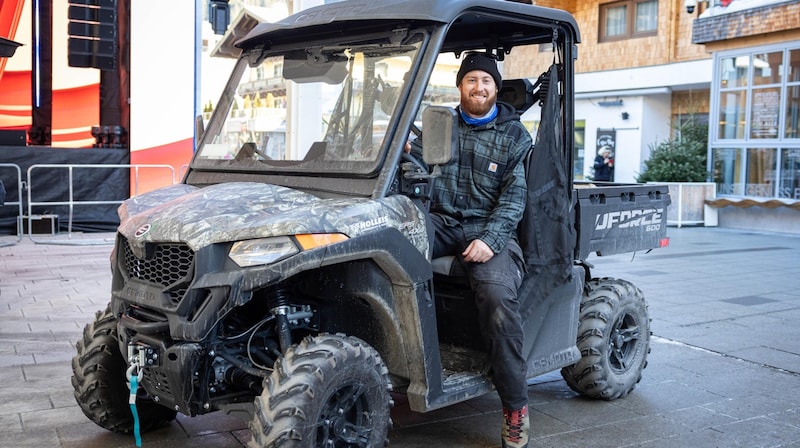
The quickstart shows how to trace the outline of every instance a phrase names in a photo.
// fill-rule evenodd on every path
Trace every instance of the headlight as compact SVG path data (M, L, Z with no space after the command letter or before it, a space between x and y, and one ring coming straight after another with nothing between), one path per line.
M250 240L238 242L233 245L229 253L229 257L240 267L246 267L269 264L299 252L298 248L290 238L285 237L276 237Z
M346 235L337 233L329 234L301 234L295 235L297 245L291 238L286 236L265 238L237 242L232 247L228 256L240 267L246 267L270 264L297 253L301 250L308 250L341 242L349 239Z

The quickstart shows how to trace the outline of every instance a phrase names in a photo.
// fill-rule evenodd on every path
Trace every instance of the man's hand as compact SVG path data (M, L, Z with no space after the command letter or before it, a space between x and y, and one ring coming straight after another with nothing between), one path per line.
M468 262L485 263L493 257L494 253L488 245L481 240L476 239L470 242L470 243L462 254L464 260Z

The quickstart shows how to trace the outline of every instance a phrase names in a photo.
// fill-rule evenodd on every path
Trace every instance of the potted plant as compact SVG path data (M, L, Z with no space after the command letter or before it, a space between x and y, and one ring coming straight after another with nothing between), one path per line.
M708 125L697 121L694 115L690 114L688 119L673 124L675 132L673 137L652 146L650 158L644 162L645 169L637 178L637 182L664 183L668 185L672 202L667 211L667 222L680 227L685 224L703 224L707 226L716 226L716 210L710 208L705 205L705 200L714 198L716 189L714 182L706 182L708 178L707 163L707 147Z

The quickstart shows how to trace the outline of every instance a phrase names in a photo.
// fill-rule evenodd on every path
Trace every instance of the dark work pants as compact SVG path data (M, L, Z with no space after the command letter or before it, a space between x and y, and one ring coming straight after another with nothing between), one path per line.
M493 381L503 405L506 409L515 410L527 405L527 367L522 355L523 335L517 292L522 280L523 270L521 251L516 241L510 240L502 250L485 263L465 263L461 254L469 243L466 239L460 223L453 218L433 213L431 219L434 229L434 237L432 254L433 258L449 255L456 255L461 260L467 271L477 307L481 333L486 341L489 358L493 373Z

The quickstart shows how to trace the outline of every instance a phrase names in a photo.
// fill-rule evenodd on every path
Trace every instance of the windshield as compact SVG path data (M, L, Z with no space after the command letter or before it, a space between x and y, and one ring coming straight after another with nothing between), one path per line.
M420 38L398 39L396 32L347 44L323 45L274 53L252 50L243 55L209 125L193 162L193 167L232 170L318 173L373 173L383 157L385 133L393 116L397 99L420 48Z

